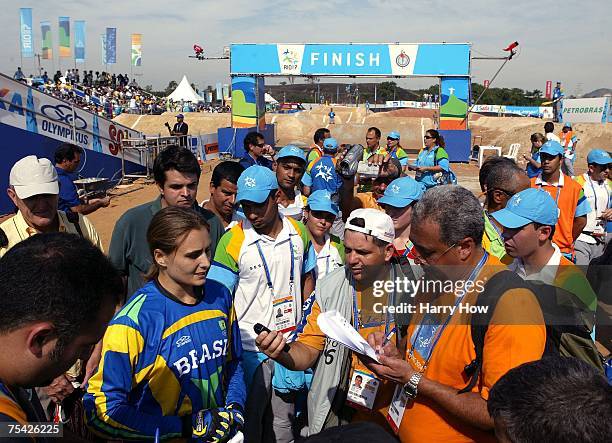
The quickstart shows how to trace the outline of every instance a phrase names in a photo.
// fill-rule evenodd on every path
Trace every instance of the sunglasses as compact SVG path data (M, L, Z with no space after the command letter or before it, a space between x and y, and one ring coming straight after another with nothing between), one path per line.
M262 148L265 146L265 142L260 144L255 144L255 146Z
M390 140L394 141L399 140L391 137L387 137L387 140L390 141Z
M424 136L424 139L432 139L435 137L429 136Z

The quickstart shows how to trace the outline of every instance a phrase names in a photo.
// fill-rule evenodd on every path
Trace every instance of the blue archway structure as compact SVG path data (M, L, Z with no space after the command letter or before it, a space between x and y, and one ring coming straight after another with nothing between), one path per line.
M232 128L219 128L219 145L222 152L232 152L236 155L242 155L242 140L247 133L255 129L262 131L268 142L274 144L274 129L265 123L264 78L277 76L318 77L387 77L391 78L438 77L440 86L439 103L440 128L446 140L450 159L456 162L468 162L470 154L471 135L466 117L471 97L470 75L471 67L470 57L471 43L403 43L383 44L331 43L327 44L310 43L306 44L231 44L230 73L232 84Z

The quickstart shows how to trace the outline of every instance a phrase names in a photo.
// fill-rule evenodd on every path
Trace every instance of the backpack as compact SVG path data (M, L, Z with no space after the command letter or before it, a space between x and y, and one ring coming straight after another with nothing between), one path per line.
M488 306L487 312L480 312L472 315L470 322L472 338L476 355L473 361L465 366L464 370L470 381L459 393L470 392L477 382L482 369L485 335L496 306L502 294L511 289L524 288L528 289L534 293L541 307L546 327L546 339L545 348L542 356L552 356L575 357L591 365L602 374L604 373L603 359L590 336L595 322L595 313L591 311L573 294L563 289L550 285L524 280L513 272L506 270L496 274L488 281L483 292L479 295L476 306Z

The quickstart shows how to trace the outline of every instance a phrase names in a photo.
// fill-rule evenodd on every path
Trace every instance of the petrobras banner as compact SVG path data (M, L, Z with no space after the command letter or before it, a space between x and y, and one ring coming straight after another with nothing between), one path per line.
M116 28L106 28L105 51L105 64L116 64Z
M41 21L40 26L41 24L42 48L42 59L47 59L45 60L53 59L53 46L51 30L51 25L49 21Z
M390 76L470 76L470 44L289 44L232 44L231 49L231 63L230 70L232 75L314 75L318 76L351 75Z
M20 42L21 56L24 58L34 57L34 44L33 40L32 17L32 8L20 8Z
M69 17L61 16L59 19L59 26L58 30L59 36L59 57L71 57L70 40L70 22Z
M86 28L85 21L81 20L76 20L74 23L75 32L74 33L74 48L75 62L81 63L85 63L85 54Z
M561 107L560 122L580 123L582 122L589 123L606 123L609 104L609 97L602 97L600 98L566 99L561 100Z
M120 148L122 138L141 138L141 133L74 106L69 103L43 93L22 83L0 75L0 123L55 139L61 142L71 142L84 148L121 158ZM133 151L126 151L125 159L142 165L139 155Z

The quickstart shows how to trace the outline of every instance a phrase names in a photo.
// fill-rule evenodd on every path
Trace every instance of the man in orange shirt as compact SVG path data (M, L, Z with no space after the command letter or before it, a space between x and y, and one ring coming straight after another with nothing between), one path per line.
M484 224L479 202L471 192L459 186L447 185L430 189L414 207L410 237L418 254L417 258L427 269L426 285L414 301L415 311L408 327L406 352L401 354L393 344L386 344L382 334L375 332L367 338L379 355L380 364L363 357L366 367L378 377L395 382L397 387L387 417L402 442L442 442L495 441L493 433L494 424L486 409L489 391L496 381L512 367L541 358L544 350L546 335L543 316L535 295L527 289L509 289L502 295L494 311L484 341L483 358L479 381L469 392L461 393L469 381L466 370L476 355L471 335L469 307L474 305L492 275L505 268L498 259L486 253L481 246ZM443 280L443 289L436 293L436 286L428 283Z
M541 174L531 179L531 187L540 188L548 192L555 201L558 208L558 221L556 225L553 240L565 257L573 261L574 243L581 233L587 222L587 215L591 210L590 206L584 195L583 187L568 176L562 173L560 169L564 153L563 147L555 141L547 141L540 150L542 170Z

